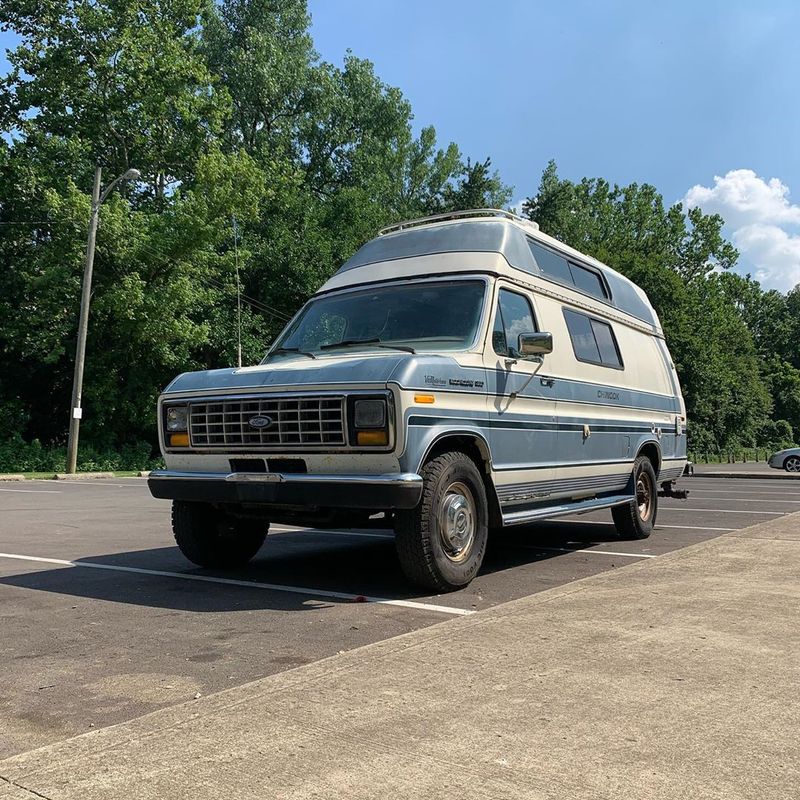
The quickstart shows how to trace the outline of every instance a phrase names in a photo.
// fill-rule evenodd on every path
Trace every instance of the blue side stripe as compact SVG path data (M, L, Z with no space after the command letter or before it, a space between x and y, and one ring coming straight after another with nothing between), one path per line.
M624 425L616 425L600 422L579 423L544 421L529 421L522 419L493 419L458 416L441 416L415 415L408 418L408 426L425 427L430 427L455 421L471 423L481 428L550 431L567 431L582 432L584 424L588 424L597 428L593 433L651 433L651 426L633 423Z

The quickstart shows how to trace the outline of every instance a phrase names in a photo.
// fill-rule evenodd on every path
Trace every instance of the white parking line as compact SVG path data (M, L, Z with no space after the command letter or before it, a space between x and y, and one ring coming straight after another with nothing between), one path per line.
M591 549L581 549L569 548L549 547L530 545L525 547L525 549L540 551L546 551L570 553L580 553L600 555L618 556L641 559L642 558L656 558L657 556L653 554L639 554L614 551Z
M365 596L333 591L267 583L149 569L82 561L78 560L74 561L7 553L0 553L0 558L12 559L40 563L123 572L234 586L343 600L397 606L454 615L470 615L476 612L471 610L414 601Z
M689 486L689 497L693 497L697 494L725 494L729 495L752 494L756 494L760 497L786 497L786 492L771 491L769 492L760 492L755 489L705 489L701 487L696 489ZM800 492L793 492L788 493L800 496Z
M739 530L735 528L719 527L682 526L676 525L662 525L659 523L656 524L656 530L667 529L692 530L705 531L730 532L730 531Z
M32 479L31 483L54 483L63 486L77 487L84 486L99 486L117 488L141 488L141 485L131 484L112 483L105 480L101 481L79 480L72 481L68 479L56 480L58 479ZM143 481L146 479L137 479Z
M800 504L800 500L789 500L783 499L783 496L776 495L771 499L766 499L746 497L731 497L725 498L715 497L699 497L693 492L690 496L689 501L695 500L712 502L713 501L727 500L731 502L752 503L767 503L778 504L782 503L795 504Z
M681 487L701 486L714 487L721 487L725 486L732 487L732 491L738 491L739 486L752 489L762 487L766 490L780 487L789 490L795 490L800 489L800 480L796 479L782 479L777 480L761 479L746 480L738 479L731 479L728 481L717 479L709 479L703 480L694 478L680 483Z
M697 530L716 531L726 532L736 530L736 528L718 527L685 526L675 525L663 525L657 522L656 531L663 528L670 529ZM601 521L588 520L555 519L551 521L556 523L571 522L575 524L586 525L595 525L604 526L610 528L614 528L614 523Z
M659 509L663 512L674 512L678 511L683 512L703 513L707 512L714 513L722 513L760 515L764 515L783 516L790 512L757 511L745 510L719 509L696 507L691 507L669 506L661 505Z
M270 525L270 531L276 531L283 534L288 533L304 533L309 532L317 535L331 534L335 536L342 536L362 537L384 539L394 539L393 533L374 533L359 531L352 531L328 529L293 527L278 525Z
M38 494L45 493L61 493L60 491L56 490L25 489L12 489L0 488L0 492L28 493L34 493Z

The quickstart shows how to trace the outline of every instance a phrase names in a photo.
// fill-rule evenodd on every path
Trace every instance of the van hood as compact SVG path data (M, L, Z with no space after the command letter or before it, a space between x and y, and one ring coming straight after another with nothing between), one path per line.
M405 386L417 381L416 377L436 367L459 369L452 356L381 352L379 353L340 353L334 356L323 355L314 360L304 356L281 359L270 363L250 367L221 369L182 373L164 389L164 394L204 391L220 391L270 388L291 390L297 387L325 388L326 386L375 385L385 386L391 379Z

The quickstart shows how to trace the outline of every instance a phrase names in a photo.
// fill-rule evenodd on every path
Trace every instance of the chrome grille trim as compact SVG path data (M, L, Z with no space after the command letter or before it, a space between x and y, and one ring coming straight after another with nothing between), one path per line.
M314 447L346 447L346 440L344 395L327 395L263 396L231 397L198 399L189 402L189 429L191 446L197 448L246 448L250 450L286 449ZM257 416L271 417L273 424L261 429L251 428L248 420Z

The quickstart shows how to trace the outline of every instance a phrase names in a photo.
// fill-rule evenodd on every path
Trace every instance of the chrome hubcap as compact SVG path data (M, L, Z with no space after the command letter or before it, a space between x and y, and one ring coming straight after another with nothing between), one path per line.
M793 457L788 459L786 463L786 470L790 472L800 472L800 459Z
M645 472L641 472L637 479L636 498L639 518L644 522L648 521L652 512L653 498L652 483L649 476Z
M438 525L444 553L451 561L460 562L466 559L470 554L475 535L475 523L476 517L474 500L468 487L460 482L455 482L449 486L443 496L438 513Z

